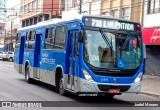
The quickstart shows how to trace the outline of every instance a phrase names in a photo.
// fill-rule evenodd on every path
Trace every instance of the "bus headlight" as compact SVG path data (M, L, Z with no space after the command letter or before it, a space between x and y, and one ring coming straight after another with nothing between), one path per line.
M136 83L140 82L141 79L143 74L141 71L137 77L134 82Z
M82 69L82 71L85 77L88 81L94 81L90 75L86 70Z

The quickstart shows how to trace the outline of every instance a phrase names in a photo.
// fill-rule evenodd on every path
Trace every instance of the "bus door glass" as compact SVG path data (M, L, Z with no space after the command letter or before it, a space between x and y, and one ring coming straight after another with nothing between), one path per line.
M30 66L34 67L34 52L35 46L34 48L35 44L35 32L33 29L32 31L28 31L27 34L25 42L25 51L24 60L28 60L30 64Z
M14 50L18 50L16 54L18 54L14 56L16 56L15 61L17 60L18 65L19 64L23 64L23 60L24 50L24 43L25 41L24 36L20 36L20 34L17 34L16 43L15 47L16 49Z
M78 38L77 34L78 36L78 31L73 30L75 31L70 31L70 48L69 63L69 69L68 82L68 86L66 86L70 89L74 90L74 79L77 72L76 71L76 65L77 67L76 63L77 65L76 61L77 62L76 58L76 54L78 43Z
M20 51L19 56L19 63L22 64L23 64L24 51L25 42L25 38L23 37L21 37L20 42L20 48L19 53Z
M39 34L36 34L35 37L35 44L34 57L34 66L36 67L40 67L40 56L41 42L41 36L43 35ZM39 72L37 70L37 78L41 77L39 76Z

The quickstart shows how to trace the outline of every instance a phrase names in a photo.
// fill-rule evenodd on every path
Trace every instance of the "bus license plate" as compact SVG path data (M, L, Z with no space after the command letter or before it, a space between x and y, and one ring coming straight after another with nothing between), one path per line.
M109 91L107 92L112 93L120 93L120 89L109 89Z

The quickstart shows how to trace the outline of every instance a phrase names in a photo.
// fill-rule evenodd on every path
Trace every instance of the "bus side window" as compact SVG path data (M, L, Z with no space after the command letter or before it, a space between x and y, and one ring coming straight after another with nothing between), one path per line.
M35 35L35 31L29 31L27 34L25 45L25 48L30 49L34 49Z
M36 32L34 31L32 31L31 40L35 40L36 34Z
M34 49L35 39L35 35L36 35L35 31L31 31L30 33L29 40L28 48L30 49Z
M64 49L65 47L66 38L67 34L67 26L59 26L56 28L56 32L55 43L55 48L57 48Z
M28 49L28 43L30 35L30 31L28 31L26 36L25 43L25 48Z
M45 38L44 49L53 49L54 43L54 39L55 33L54 35L55 31L55 28L53 27L54 28L50 28L46 29Z

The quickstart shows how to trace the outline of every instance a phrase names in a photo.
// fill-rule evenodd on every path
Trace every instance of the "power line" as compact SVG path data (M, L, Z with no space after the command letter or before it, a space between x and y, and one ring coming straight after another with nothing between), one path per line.
M149 1L144 1L144 2L138 2L138 3L135 3L131 5L135 5L135 4L141 4L141 3L144 3ZM42 6L52 6L52 4L47 4L47 5L38 5L39 6L42 7ZM89 4L88 4L89 2L86 3L84 4L82 4L82 6L85 5L85 6L89 6ZM0 9L10 9L10 10L13 10L13 7L12 8L0 8ZM53 4L54 6L58 6L62 4ZM97 4L101 4L101 3L95 3L91 5L97 5ZM41 8L41 9L51 9L51 8ZM67 4L65 3L65 5L69 5L69 3ZM107 1L104 2L102 3L107 3ZM125 7L129 5L124 5ZM70 8L75 8L75 7L70 7ZM116 3L116 4L120 4L120 3ZM112 8L116 8L116 7L112 7ZM111 2L111 1L108 1L108 2ZM24 7L25 5L21 7ZM16 10L19 10L19 9L16 9ZM85 5L85 4L87 4L87 5ZM119 5L118 7L120 7ZM14 8L15 11L15 8ZM111 8L108 8L111 9ZM158 1L159 2L159 1ZM28 4L27 4L28 5ZM64 5L64 4L63 5ZM114 5L115 5L115 4ZM77 5L78 6L78 5Z
M142 6L144 6L148 4L145 4L146 2L149 2L147 1L143 2L141 2L132 4L132 6L127 8L130 8ZM110 9L112 8L103 8L105 9L100 9L96 10L98 9L94 10L90 10L92 11L96 11L101 10ZM58 8L54 8L54 11L58 11L60 9ZM51 8L38 8L41 9L53 9ZM24 10L19 10L19 12L24 12ZM114 8L119 8L120 6L116 7L111 7ZM141 12L143 11L139 11L137 12L132 12L135 13ZM126 7L126 5L122 7L121 8ZM41 11L36 11L37 13ZM143 3L145 3L143 4L145 5L141 4ZM58 4L53 4L56 5ZM140 5L135 5L138 4ZM121 9L118 10L120 11ZM144 11L146 11L145 9ZM50 12L49 10L48 12ZM157 0L157 2L158 2L158 1ZM98 2L98 4L99 4L99 3ZM47 6L48 6L48 5L47 4ZM128 6L128 5L127 4L127 6ZM17 12L17 11L16 10L16 12ZM26 13L25 12L25 14L26 14ZM24 14L23 13L23 15L24 15ZM21 14L21 16L22 16L22 15Z
M38 8L38 9L59 9L59 8ZM135 5L135 4L141 4L141 3L145 3L145 2L139 2L139 3L132 4L132 7L137 7L137 6L133 6L133 5ZM19 12L24 12L25 10L17 9ZM11 9L11 12L15 11L16 12L17 12L16 9L13 10L13 8ZM100 10L111 9L111 8L104 8L104 9L100 9ZM128 6L128 5L124 5L123 7L120 8L122 8ZM120 6L117 7L112 7L112 8L119 8ZM60 4L53 4L56 5L56 6ZM48 5L43 5L43 6L48 6ZM97 11L97 10L92 10L92 11ZM1 7L0 9L2 9ZM138 5L141 6L141 5ZM6 10L9 11L9 10ZM98 3L99 4L99 3ZM33 9L33 8L32 8ZM1 10L0 11L1 11ZM28 11L28 10L27 11Z

